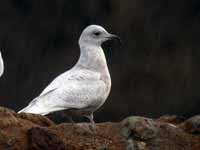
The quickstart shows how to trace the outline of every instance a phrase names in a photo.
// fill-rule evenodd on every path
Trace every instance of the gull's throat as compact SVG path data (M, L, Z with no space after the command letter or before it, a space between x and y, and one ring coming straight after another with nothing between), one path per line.
M107 63L106 60L105 55L101 46L81 46L80 49L80 57L77 64L81 64L83 67L88 68L91 70L91 69L97 71L104 69L108 68L107 67Z

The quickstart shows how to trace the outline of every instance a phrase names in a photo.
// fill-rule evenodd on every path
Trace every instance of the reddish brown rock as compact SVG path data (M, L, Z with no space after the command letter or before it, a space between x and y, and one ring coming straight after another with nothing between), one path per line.
M0 107L0 127L1 129L6 128L10 126L20 125L19 124L20 122L19 121L15 116L16 113L13 111L9 109L2 107Z
M28 120L40 126L46 127L50 126L55 125L51 120L44 116L38 115L27 113L20 113L16 115L18 116L16 117L26 120Z
M110 122L97 124L97 133L93 134L89 132L90 124L86 123L81 123L74 125L70 123L55 124L50 120L44 116L21 113L23 114L18 114L11 110L6 108L0 107L0 150L29 150L41 150L45 149L52 150L123 150L186 150L200 150L199 120L199 116L195 116L185 121L175 121L178 117L171 116L154 119L136 116L129 117L118 123L112 123Z
M0 107L0 150L14 149L17 150L27 149L28 147L28 143L27 130L31 128L36 126L35 124L29 121L19 118L15 117L17 116L15 112L6 108Z
M55 133L51 132L52 131L46 128L36 127L37 128L33 128L28 131L29 139L29 149L34 150L63 150L65 149L65 145L62 139L58 137Z
M6 149L20 150L27 149L29 144L28 145L28 140L27 131L32 128L40 126L46 126L53 125L53 122L51 121L47 118L42 116L29 114L18 114L11 110L6 108L0 107L0 150L8 150Z

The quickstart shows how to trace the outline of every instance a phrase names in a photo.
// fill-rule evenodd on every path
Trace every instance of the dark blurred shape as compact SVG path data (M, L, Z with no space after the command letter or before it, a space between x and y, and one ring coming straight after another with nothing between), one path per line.
M107 30L120 36L123 41L123 46L119 48L117 44L111 47L109 43L104 45L105 52L107 57L112 79L112 91L107 101L104 105L97 113L95 120L99 121L112 120L119 120L128 115L141 115L154 117L163 114L174 114L188 116L200 113L200 68L200 44L199 37L200 33L199 8L199 3L197 0L169 1L164 0L156 1L147 1L134 0L130 1L110 0L90 0L86 1L58 0L10 0L6 1L0 1L0 46L5 63L5 72L0 81L0 95L1 105L18 110L26 106L28 102L37 96L56 76L72 67L77 60L79 55L79 48L77 42L81 31L89 24L98 24L104 26Z

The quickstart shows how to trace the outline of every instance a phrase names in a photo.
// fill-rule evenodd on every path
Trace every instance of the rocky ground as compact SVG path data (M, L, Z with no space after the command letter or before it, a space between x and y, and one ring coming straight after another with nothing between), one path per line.
M136 116L131 116L117 123L110 122L100 123L97 124L97 133L90 133L90 125L86 123L81 123L74 125L68 123L56 124L52 121L44 116L21 113L23 114L18 114L11 110L6 108L0 107L0 150L24 150L28 149L35 150L107 150L200 150L200 116L198 115L188 119L176 116L163 116L157 119L153 119Z

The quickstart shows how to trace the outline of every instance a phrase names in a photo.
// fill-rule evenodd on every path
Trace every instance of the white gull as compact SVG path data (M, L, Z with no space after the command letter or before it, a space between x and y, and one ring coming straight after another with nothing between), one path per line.
M79 39L80 53L80 57L78 61L75 66L71 69L63 73L57 77L44 89L40 95L30 102L28 106L23 109L19 111L19 113L23 112L44 115L57 111L66 110L72 110L72 112L77 114L83 116L87 117L94 126L93 114L99 107L103 105L108 96L110 92L111 86L111 80L104 52L101 46L103 42L113 39L119 39L119 37L113 34L108 33L103 27L96 25L90 25L84 29Z
M3 74L4 70L4 64L1 52L0 53L0 78Z

